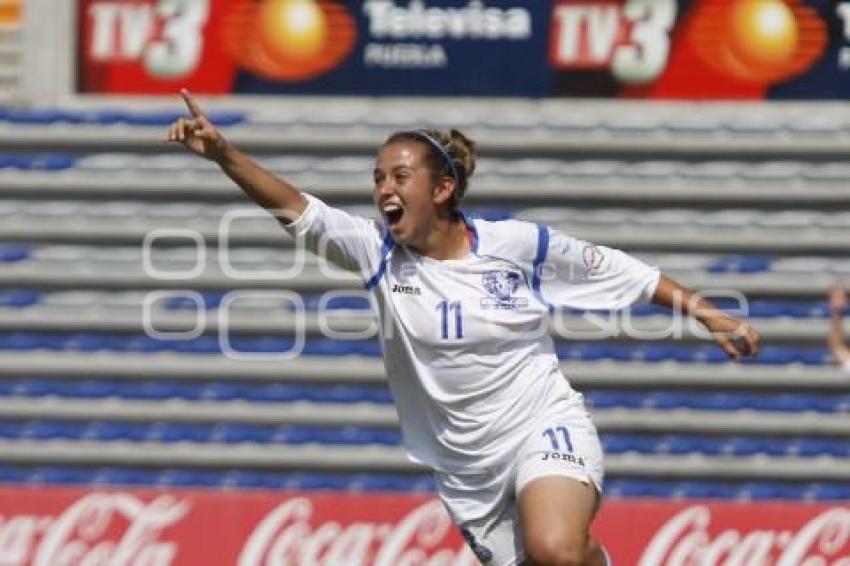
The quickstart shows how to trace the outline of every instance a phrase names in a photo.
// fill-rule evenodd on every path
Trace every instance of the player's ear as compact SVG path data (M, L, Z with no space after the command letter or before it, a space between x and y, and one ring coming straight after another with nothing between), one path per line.
M439 206L449 202L451 200L455 187L453 179L449 177L443 177L438 184L434 187L433 194L433 200L434 204Z

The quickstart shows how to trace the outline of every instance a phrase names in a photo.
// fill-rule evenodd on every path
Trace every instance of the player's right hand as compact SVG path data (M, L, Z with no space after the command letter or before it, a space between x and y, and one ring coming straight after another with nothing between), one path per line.
M227 145L227 141L214 125L204 114L197 103L185 87L179 92L191 114L191 118L179 118L171 125L166 139L170 142L177 142L181 143L192 152L202 157L215 161L223 155Z

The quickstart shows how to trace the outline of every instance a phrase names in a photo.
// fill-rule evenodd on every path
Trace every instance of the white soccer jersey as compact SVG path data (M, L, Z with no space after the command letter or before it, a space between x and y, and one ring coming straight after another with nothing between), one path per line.
M658 271L619 251L574 239L554 230L526 222L511 220L495 222L466 219L473 238L473 252L463 259L435 261L394 243L382 223L352 216L308 195L308 206L300 218L286 227L291 234L305 239L306 247L340 266L360 274L368 288L374 292L380 316L385 365L409 457L436 470L449 473L478 473L515 455L537 415L544 414L548 401L569 392L569 384L561 373L549 329L550 312L555 305L589 309L619 309L650 298L658 282Z

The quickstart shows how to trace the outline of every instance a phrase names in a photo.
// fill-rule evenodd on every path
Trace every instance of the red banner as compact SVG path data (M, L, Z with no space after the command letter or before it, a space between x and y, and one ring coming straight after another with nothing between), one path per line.
M355 495L331 493L117 490L90 491L82 489L36 488L4 488L0 490L0 563L4 566L166 566L170 565L275 566L291 565L316 566L473 566L477 563L438 502L431 497L400 495ZM847 566L850 562L850 506L791 503L728 503L689 501L677 502L628 500L606 502L593 530L620 566Z

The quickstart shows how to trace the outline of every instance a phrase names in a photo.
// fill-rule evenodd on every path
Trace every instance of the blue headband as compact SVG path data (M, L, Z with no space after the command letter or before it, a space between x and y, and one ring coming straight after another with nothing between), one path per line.
M451 157L443 145L439 142L426 131L421 129L411 130L409 133L423 139L428 142L428 144L434 148L448 165L450 169L451 175L455 183L456 188L460 191L460 181L457 169L456 168Z

